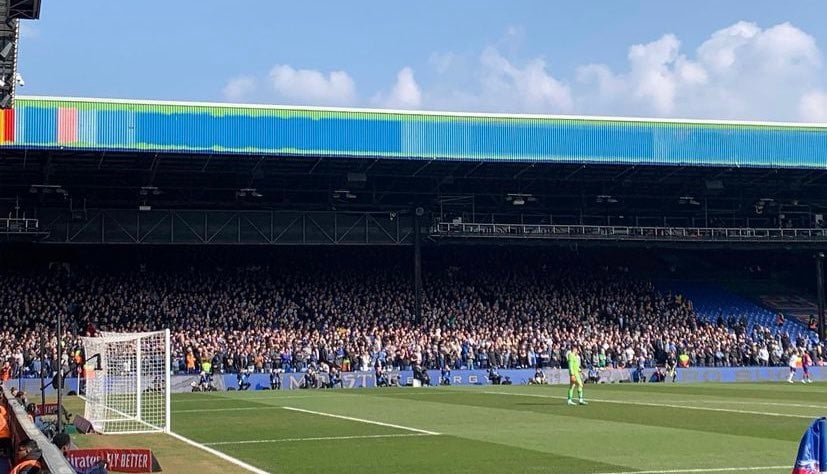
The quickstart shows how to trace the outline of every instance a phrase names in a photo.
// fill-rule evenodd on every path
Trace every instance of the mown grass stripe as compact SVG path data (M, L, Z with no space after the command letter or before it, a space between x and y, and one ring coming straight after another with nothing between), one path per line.
M781 469L791 469L791 466L761 466L757 467L739 467L717 468L699 468L683 469L661 470L637 471L632 471L605 473L598 473L601 474L681 474L702 473L727 472L763 471Z
M595 402L628 405L681 409L742 414L747 414L776 417L795 418L811 419L814 417L810 415L785 414L781 413L757 411L707 407L702 407L682 405L646 402L624 401L617 400L597 399L592 398L588 401ZM566 400L566 397L549 395L533 394L510 392L484 391L481 393L496 395L516 396Z
M433 435L422 433L401 433L397 434L360 435L346 436L318 437L286 438L282 439L260 440L226 441L222 442L203 443L207 446L236 445L247 444L264 444L290 442L321 441L338 440L368 439L385 438L420 437Z

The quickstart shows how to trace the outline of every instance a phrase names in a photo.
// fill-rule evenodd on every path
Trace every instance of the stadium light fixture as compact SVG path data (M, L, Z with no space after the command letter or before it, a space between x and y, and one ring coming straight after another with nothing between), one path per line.
M5 43L2 49L0 49L0 60L6 61L13 52L15 45L14 41L9 41Z
M536 202L537 198L533 194L523 193L510 193L506 195L505 201L513 203L513 205L518 206L525 205L526 202Z
M335 190L332 197L335 199L355 199L358 197L349 190L345 189L338 189L340 190Z
M679 199L679 204L682 205L700 205L700 203L692 196L681 196Z
M19 72L15 74L15 80L17 84L17 85L22 87L25 86L25 82L22 75Z
M66 194L66 191L59 185L38 184L34 184L30 186L30 193L39 193L48 194L53 193L62 194Z
M264 196L262 194L258 192L256 188L242 188L236 192L236 196L239 197L245 197L249 195L249 196L259 198Z
M149 185L147 186L142 186L139 191L139 194L142 196L152 195L155 196L162 194L162 192L158 187Z

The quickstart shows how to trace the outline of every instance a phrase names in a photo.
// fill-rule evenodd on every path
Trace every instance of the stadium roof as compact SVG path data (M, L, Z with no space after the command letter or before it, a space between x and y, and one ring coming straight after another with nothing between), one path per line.
M486 162L697 166L827 169L827 124L790 124L784 123L486 114L276 106L39 97L18 97L15 109L0 114L0 148L25 149L135 152L345 158L353 157Z

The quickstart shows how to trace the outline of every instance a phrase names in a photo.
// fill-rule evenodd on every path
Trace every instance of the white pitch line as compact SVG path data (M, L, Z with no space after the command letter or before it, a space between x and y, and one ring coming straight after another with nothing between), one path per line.
M661 407L690 410L733 413L793 418L813 419L813 415L800 415L758 411L729 409L721 408L703 407L669 404L644 402L622 401L617 400L595 399L590 398L589 401L605 403L642 406ZM489 391L485 391L481 393L489 394L540 398L565 400L567 397L535 394Z
M182 413L190 413L213 412L242 411L264 410L273 409L280 409L283 407L275 406L258 406L254 407L237 407L219 408L197 409L177 410L173 410L173 414Z
M662 470L638 471L615 472L609 473L599 473L602 474L678 474L701 473L724 472L764 471L768 470L783 469L789 470L792 468L788 465L782 466L771 466L749 467L725 468L708 468L686 469Z
M323 437L289 438L282 439L262 440L232 441L221 442L203 443L207 446L234 445L253 444L281 443L286 442L323 441L334 440L372 439L381 438L423 437L432 435L423 433L403 433L399 434L364 435L345 436Z
M724 405L737 405L772 406L776 406L794 408L811 408L823 410L827 410L827 404L823 405L803 404L792 403L770 402L750 401L742 400L738 401L718 399L702 399L696 398L694 399L669 399L667 401L673 404L682 403L690 403L694 404L699 403L705 403Z
M691 400L693 401L686 401L692 403L696 402L709 403L722 404L745 405L770 406L776 406L798 408L812 408L824 410L827 410L827 405L798 404L794 403L766 402L740 401L712 400Z
M194 399L172 400L172 404L199 403L205 403L223 401L221 402L232 401L243 401L245 398L237 398L222 396L204 396L204 398ZM270 397L258 396L251 400L266 399L271 399L282 400L293 399L316 398L321 398L317 395L289 395L285 396L268 396Z
M293 411L335 418L387 427L395 428L408 431L430 435L440 435L440 433L399 425L375 421L365 419L346 416L322 412L284 406L283 409Z
M173 432L170 432L169 435L185 443L214 455L226 461L247 471L257 474L270 474L269 472L262 470L233 457L214 449Z

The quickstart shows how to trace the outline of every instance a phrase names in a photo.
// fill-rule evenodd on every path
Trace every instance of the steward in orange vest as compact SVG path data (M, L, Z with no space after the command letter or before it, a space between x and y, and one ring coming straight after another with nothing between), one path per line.
M0 368L0 381L5 382L6 382L11 379L12 370L10 365L9 362L5 362L2 368Z
M2 402L0 402L0 455L10 457L12 444L11 433L8 422L9 422L6 408Z

